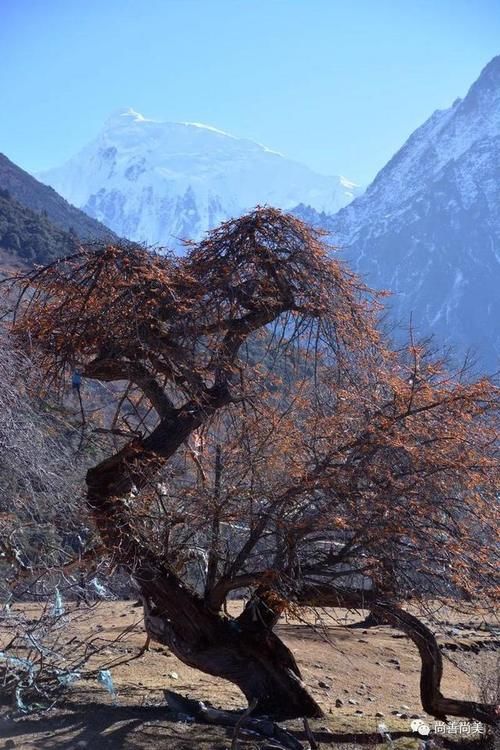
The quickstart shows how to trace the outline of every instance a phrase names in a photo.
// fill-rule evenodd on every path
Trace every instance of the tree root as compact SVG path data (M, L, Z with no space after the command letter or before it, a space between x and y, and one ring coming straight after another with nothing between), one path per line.
M242 727L273 741L277 748L285 750L304 750L303 745L289 732L283 729L271 720L263 718L254 718L250 716L251 707L242 713L217 709L207 706L202 702L184 697L170 690L163 690L168 707L176 713L192 717L196 722L214 725L232 727L236 730L232 740L237 742L238 732Z

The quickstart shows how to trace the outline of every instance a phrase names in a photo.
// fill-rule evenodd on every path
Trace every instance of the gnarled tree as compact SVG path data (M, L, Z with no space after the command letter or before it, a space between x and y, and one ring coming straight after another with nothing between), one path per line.
M136 581L143 595L146 631L189 665L237 684L258 713L280 718L320 716L320 708L304 686L293 655L273 630L281 613L289 606L350 606L370 608L380 619L402 628L418 646L423 662L421 691L424 708L436 716L454 714L495 722L495 707L469 701L450 701L440 694L441 656L431 631L401 606L410 593L416 603L430 597L471 597L485 603L495 596L497 443L496 424L498 393L487 379L469 384L446 374L442 366L414 345L407 354L390 352L376 331L378 300L323 244L321 235L294 218L271 208L260 209L221 226L181 258L155 255L139 249L108 246L84 252L31 273L24 279L13 330L18 339L36 347L51 384L62 384L77 364L86 378L109 381L149 406L127 439L116 415L110 428L122 437L122 447L87 473L87 503L105 546ZM226 598L241 588L252 593L238 618L225 613Z

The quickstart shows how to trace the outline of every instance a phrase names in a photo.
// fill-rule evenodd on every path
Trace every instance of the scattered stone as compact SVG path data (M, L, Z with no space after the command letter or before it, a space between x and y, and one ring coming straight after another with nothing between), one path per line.
M359 709L358 708L355 712L355 714L359 715L363 715L364 714L363 710Z
M319 681L318 682L318 686L321 688L326 689L330 689L331 686L325 682L321 680Z
M406 705L402 704L401 705L401 709L403 709L405 711L409 711L410 709L410 707Z
M351 698L349 700L348 698L348 703L352 705L357 705L360 703L356 700Z
M169 672L167 676L172 679L177 680L179 677L179 675L174 671L170 672Z
M385 716L383 712L378 711L375 713L375 717L378 718L384 718L384 716Z
M371 696L368 696L367 699L369 702L374 702L375 700L375 698Z
M389 664L393 664L395 665L400 666L400 662L398 659L394 658L387 659Z
M365 639L359 638L357 639L359 643L361 643L365 644L369 643L369 641Z
M391 715L398 716L399 716L400 713L399 710L396 709L391 711Z
M409 719L409 715L406 713L401 713L399 716L399 718L405 720Z
M339 698L337 698L335 704L336 707L339 708L343 706L344 704L343 700Z
M416 714L414 714L410 715L410 718L413 719L419 719L421 718L420 715Z

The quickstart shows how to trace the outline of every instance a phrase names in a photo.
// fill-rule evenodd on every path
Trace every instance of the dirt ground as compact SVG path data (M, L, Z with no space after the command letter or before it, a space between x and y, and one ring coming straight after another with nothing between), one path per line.
M0 711L0 749L25 748L40 750L118 749L131 750L230 750L232 731L176 719L165 706L164 689L209 702L216 707L239 709L247 705L237 687L186 667L165 648L153 644L141 657L127 663L117 664L134 656L145 641L140 608L135 608L132 602L101 603L89 611L70 609L63 621L66 634L73 630L80 636L90 633L103 648L98 667L110 669L117 692L115 701L97 681L79 681L70 687L64 704L40 713L19 716L9 705ZM344 610L329 610L323 613L322 624L316 624L312 612L305 621L285 620L278 626L278 632L295 654L305 681L323 709L326 718L310 723L322 748L372 748L385 746L377 727L385 722L396 749L422 748L422 738L411 729L411 721L418 717L434 726L434 720L423 713L419 701L419 657L411 642L390 627L382 626L368 629L347 627L363 619L363 613L349 613ZM470 613L452 616L446 609L441 609L439 639L446 655L443 692L451 697L477 698L482 675L493 669L499 633ZM0 625L0 651L12 637L12 628L6 618ZM265 747L258 739L247 734L239 742L241 750ZM303 727L298 722L287 724L306 743ZM457 644L480 651L453 651ZM125 637L120 637L126 627L131 630Z

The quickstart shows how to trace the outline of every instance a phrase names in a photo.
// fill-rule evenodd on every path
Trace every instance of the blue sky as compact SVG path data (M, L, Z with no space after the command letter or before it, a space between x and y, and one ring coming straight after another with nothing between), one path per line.
M448 107L457 96L463 96L484 65L500 50L500 0L0 0L0 89L2 106L0 120L0 150L30 172L60 164L93 137L112 110L130 106L150 118L202 122L241 136L252 138L324 173L340 173L366 184L415 128L437 108Z

